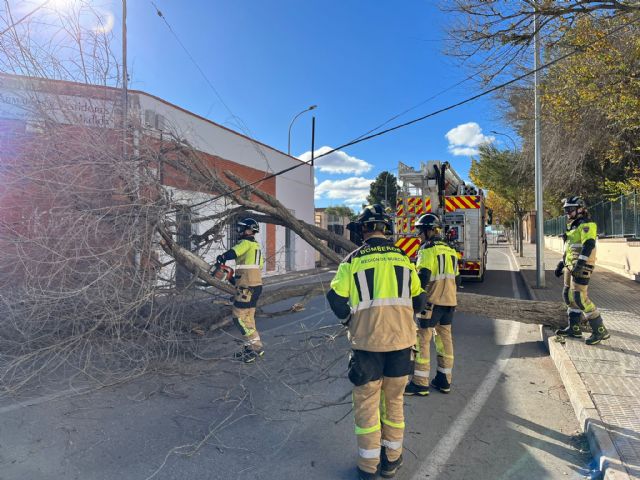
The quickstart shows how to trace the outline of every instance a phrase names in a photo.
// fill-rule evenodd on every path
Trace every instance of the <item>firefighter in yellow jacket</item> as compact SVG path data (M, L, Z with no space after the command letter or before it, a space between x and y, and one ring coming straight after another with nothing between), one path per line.
M217 257L216 263L223 264L229 260L235 259L236 263L235 270L235 281L236 291L232 311L233 321L243 337L244 343L242 351L236 353L233 358L249 363L253 362L264 354L263 345L256 327L255 318L255 308L262 291L262 270L264 262L260 246L255 239L255 235L259 232L259 225L253 218L246 218L236 224L236 230L240 237L240 241L229 250Z
M331 283L331 289L327 295L328 302L338 318L346 319L352 351L349 367L349 379L354 384L353 398L358 454L357 467L360 479L374 479L380 463L380 474L386 478L392 478L402 463L402 447L404 428L403 391L412 367L412 347L415 342L414 308L418 312L424 307L424 295L417 274L407 255L384 236L391 228L391 220L380 204L365 207L361 215L348 228L362 235L364 244L344 259Z
M454 353L451 327L457 302L457 285L459 278L457 252L446 243L441 235L442 223L437 215L429 213L422 216L415 222L423 243L417 257L416 266L421 283L427 294L427 308L417 315L418 329L416 345L417 352L412 380L406 387L404 395L414 395L425 396L429 394L429 384L443 393L450 393ZM430 383L430 344L434 331L438 365L436 375Z
M590 220L588 211L582 198L578 196L572 196L563 200L563 207L567 220L567 227L563 260L559 262L555 270L555 274L558 278L564 274L563 298L567 307L569 325L565 328L557 330L555 334L563 336L582 337L580 322L582 315L588 320L592 329L592 334L584 342L589 345L594 345L611 337L596 306L587 295L588 285L596 263L596 251L597 227L596 223Z

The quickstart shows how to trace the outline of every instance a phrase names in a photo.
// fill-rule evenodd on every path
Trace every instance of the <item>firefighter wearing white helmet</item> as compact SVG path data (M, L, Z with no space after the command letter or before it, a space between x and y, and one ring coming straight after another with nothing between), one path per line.
M414 224L420 233L422 243L416 262L416 267L421 283L427 295L427 308L416 315L418 326L416 343L417 351L412 379L405 389L405 395L427 396L430 385L443 393L450 393L454 356L452 332L451 328L457 301L457 285L459 281L458 260L457 252L442 238L442 223L437 215L429 213L420 217ZM435 377L429 383L430 373L430 343L434 333L437 356L437 369Z
M235 359L249 363L253 362L264 354L263 345L256 327L255 316L255 311L258 300L262 292L262 270L264 263L261 249L254 235L259 232L259 224L253 218L245 218L237 223L236 230L240 237L240 241L229 250L217 257L216 264L223 264L227 261L234 259L236 263L235 272L235 280L236 292L232 312L233 322L239 330L243 337L244 343L242 350L234 355Z
M402 463L402 449L404 429L403 391L412 367L412 347L415 341L414 311L420 311L424 304L424 294L414 267L405 253L384 236L391 231L391 220L380 204L367 206L360 216L347 227L364 238L364 244L349 255L340 263L327 297L330 306L338 318L345 320L352 350L348 376L353 385L353 401L358 453L357 469L360 480L374 479L379 465L381 475L386 478L392 478Z
M589 345L594 345L608 339L610 335L596 306L588 296L588 285L596 264L596 256L597 224L591 220L584 200L578 196L571 196L563 200L563 208L567 221L563 260L559 262L554 272L557 277L564 276L563 299L567 307L569 325L565 328L557 330L556 334L561 336L582 337L580 322L583 315L588 320L593 333L584 342Z

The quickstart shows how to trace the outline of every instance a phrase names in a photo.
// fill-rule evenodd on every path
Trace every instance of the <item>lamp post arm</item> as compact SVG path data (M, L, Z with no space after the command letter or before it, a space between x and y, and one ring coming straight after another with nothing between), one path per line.
M288 143L287 154L290 155L291 131L293 125L295 121L299 116L308 111L314 110L318 106L316 105L312 105L294 116L289 126L288 135Z

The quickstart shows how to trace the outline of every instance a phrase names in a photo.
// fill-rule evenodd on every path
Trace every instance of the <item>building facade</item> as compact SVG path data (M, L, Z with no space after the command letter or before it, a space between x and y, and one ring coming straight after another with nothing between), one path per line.
M5 169L20 170L20 164L33 163L33 151L25 146L39 143L38 151L41 158L53 165L57 155L68 159L78 147L91 148L91 140L82 142L83 131L97 132L107 146L117 144L122 136L126 135L124 159L128 155L134 158L144 150L148 159L155 152L187 145L192 156L198 159L198 167L222 176L227 170L247 182L257 182L257 188L275 197L298 218L309 223L314 221L314 188L312 167L293 157L145 92L129 90L127 101L128 127L123 129L122 90L113 88L0 74L0 158ZM176 225L178 242L211 263L233 243L233 227L218 233L213 244L199 250L193 239L216 224L215 216L236 207L230 199L192 179L188 171L146 162L130 174L136 176L145 168L158 179ZM314 268L315 250L286 227L263 224L259 236L265 258L265 275ZM55 217L54 209L56 193L52 188L36 202L25 201L25 184L19 188L14 180L0 186L0 214L4 225L15 225L42 212ZM92 152L89 158L96 158L95 164L79 166L73 177L78 184L90 184L110 166L99 162L103 152ZM53 141L43 138L46 125L51 122L65 126L56 142L61 144L54 155L46 152L46 146ZM156 261L163 266L159 277L170 278L181 275L174 266L166 265L170 259L156 244L154 248ZM142 195L150 187L141 180L136 185L134 195ZM271 174L293 166L300 166L276 177ZM116 183L119 174L108 180Z
M350 239L350 233L346 226L352 220L347 216L331 213L331 209L327 214L327 208L315 208L315 225L320 228L328 230L347 239ZM328 264L327 260L317 252L315 257L317 266L325 266ZM347 254L339 247L330 244L327 246L337 252Z

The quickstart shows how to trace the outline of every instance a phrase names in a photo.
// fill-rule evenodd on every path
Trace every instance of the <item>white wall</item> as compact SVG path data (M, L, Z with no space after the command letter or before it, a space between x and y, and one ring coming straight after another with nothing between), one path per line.
M596 266L605 268L633 280L640 281L640 241L632 241L622 238L608 238L604 239L598 239L596 257ZM561 238L557 236L545 236L545 247L558 252L563 252L563 242Z
M267 172L276 172L289 167L301 165L301 162L273 148L260 144L234 132L141 92L131 94L135 99L131 104L139 106L139 115L143 122L145 110L151 110L165 117L165 131L172 132L185 139L197 150L243 165ZM313 224L314 220L314 184L310 166L304 165L276 177L276 197L288 209L294 211L297 218ZM294 243L296 252L295 257L295 270L309 269L314 267L314 249L296 235ZM285 268L285 228L276 227L276 273L283 273ZM202 231L206 230L203 224Z

